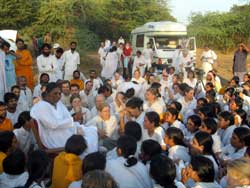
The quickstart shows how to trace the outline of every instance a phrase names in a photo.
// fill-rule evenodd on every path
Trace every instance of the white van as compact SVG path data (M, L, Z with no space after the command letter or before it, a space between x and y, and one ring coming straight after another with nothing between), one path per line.
M0 30L0 37L10 44L10 50L16 51L17 50L16 43L15 43L18 36L18 31L16 30Z
M133 51L133 55L135 56L137 50L143 51L143 49L147 47L147 43L151 44L153 50L153 54L154 58L153 63L160 64L167 64L167 65L172 63L172 58L177 46L179 45L183 48L188 48L191 56L195 61L196 53L196 42L194 37L187 38L187 29L186 25L179 23L167 21L162 21L160 22L151 22L147 23L142 26L135 28L131 33L131 39Z

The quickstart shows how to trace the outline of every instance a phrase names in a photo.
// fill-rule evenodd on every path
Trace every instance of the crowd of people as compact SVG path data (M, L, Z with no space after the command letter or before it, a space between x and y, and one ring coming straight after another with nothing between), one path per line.
M242 66L246 66L246 62L249 51L246 45L240 44L232 60L234 77L226 84L222 85L220 78L213 66L217 60L217 54L206 45L200 58L203 70L195 71L195 59L190 54L188 50L178 45L172 59L172 64L164 66L159 66L154 62L152 45L149 43L143 51L136 51L134 58L131 44L120 37L118 41L112 43L108 40L102 43L98 51L102 68L100 76L94 68L89 71L89 77L85 76L79 69L80 60L76 42L70 42L70 49L66 51L58 44L52 45L45 42L41 47L41 54L37 56L36 62L38 70L38 81L35 86L33 71L33 59L28 49L24 48L24 42L21 38L16 41L17 51L11 51L8 42L1 41L0 60L0 187L11 188L17 187L34 188L101 188L239 188L250 187L250 76Z

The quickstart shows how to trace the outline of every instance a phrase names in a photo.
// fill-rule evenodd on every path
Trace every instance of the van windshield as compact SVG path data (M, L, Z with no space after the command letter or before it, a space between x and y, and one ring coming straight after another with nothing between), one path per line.
M186 46L187 38L184 36L156 36L155 38L154 36L155 44L156 48L159 49L167 49L171 50L176 49L177 45L181 45L182 47Z

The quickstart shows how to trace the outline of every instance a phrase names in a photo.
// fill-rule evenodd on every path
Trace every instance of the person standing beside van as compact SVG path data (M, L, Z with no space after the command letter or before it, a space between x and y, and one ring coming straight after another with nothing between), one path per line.
M147 43L147 48L144 49L142 53L143 57L144 56L146 63L146 69L149 70L149 69L152 65L153 59L153 51L151 47L151 43L149 43L151 42Z
M131 44L127 42L125 45L124 49L123 50L123 55L124 59L123 64L123 73L124 75L129 74L131 75L131 73L129 73L128 65L131 60L132 54L132 49L130 45Z
M202 64L202 68L205 74L203 75L205 75L210 71L213 69L213 65L216 61L217 60L217 56L213 50L211 50L207 45L204 47L204 51L202 53L201 58Z
M247 54L249 53L249 49L245 44L241 43L240 45L239 43L238 50L234 53L233 64L233 68L232 66L233 71L233 75L236 76L237 76L241 79L239 80L242 81L245 73L246 73L246 66Z

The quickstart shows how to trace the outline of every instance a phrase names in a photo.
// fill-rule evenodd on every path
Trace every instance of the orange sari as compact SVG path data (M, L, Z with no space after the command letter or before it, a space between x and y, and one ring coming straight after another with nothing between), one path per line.
M33 89L34 84L32 68L32 57L29 51L25 49L26 50L18 50L17 49L16 54L20 56L20 58L16 59L15 64L16 75L17 77L21 76L25 76L27 80L27 86L31 89Z

